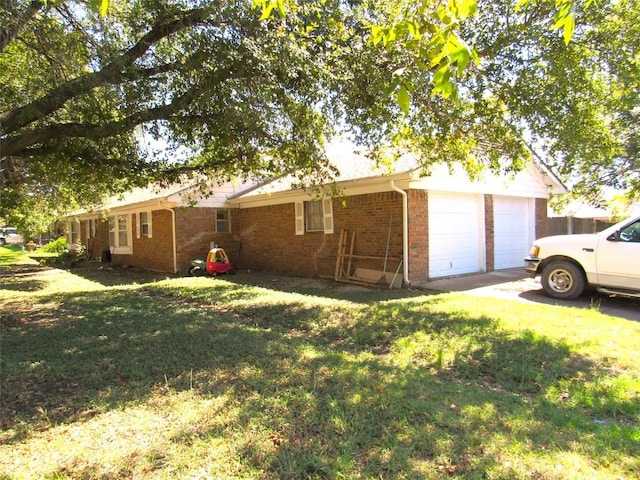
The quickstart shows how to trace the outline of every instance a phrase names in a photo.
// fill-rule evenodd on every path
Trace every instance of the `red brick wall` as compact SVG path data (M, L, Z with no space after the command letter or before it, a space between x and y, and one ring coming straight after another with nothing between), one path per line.
M211 242L215 242L226 251L236 269L265 270L303 276L334 276L340 232L343 228L355 234L354 255L377 257L373 259L353 259L351 273L356 267L383 270L387 255L387 271L395 272L403 253L402 222L403 218L402 197L397 191L333 199L334 234L319 232L307 232L303 235L295 235L294 203L236 210L230 209L231 233L216 233L216 211L211 208L175 208L178 273L185 273L193 259L206 257ZM162 271L173 272L173 244L172 213L167 210L152 211L152 238L136 238L137 216L132 215L133 241L133 255L112 255L112 263ZM428 191L410 190L408 194L409 216L409 280L419 282L428 280L429 264L428 219ZM493 196L485 195L486 271L494 270ZM104 220L98 224L95 239L89 241L94 258L99 258L103 250L108 248L108 223ZM536 238L547 234L547 200L536 199ZM86 222L81 223L81 235L86 245Z
M156 210L151 212L151 238L141 235L137 239L138 219L138 215L133 215L133 224L132 222L133 234L132 242L133 248L133 254L128 256L133 260L131 264L142 268L166 272L173 272L174 265L173 258L173 234L172 215L170 211L166 210Z
M205 259L210 248L211 242L215 242L219 247L224 248L234 268L238 269L238 251L240 244L237 210L230 210L230 233L216 233L216 209L194 207L192 208L181 208L175 209L176 214L177 262L177 268L180 273L186 273L191 261L195 259Z
M232 212L240 214L239 224L242 243L238 264L241 268L272 271L304 276L334 276L340 232L343 228L355 234L354 255L379 257L375 259L360 259L352 261L352 271L355 266L380 270L384 269L384 256L387 255L387 271L395 271L399 262L389 258L402 258L402 201L399 193L391 192L349 197L333 200L334 235L321 232L307 232L303 235L295 235L295 203L244 209ZM389 237L389 249L387 253L387 241Z
M211 242L215 242L227 252L233 265L237 261L240 242L238 232L239 228L237 211L230 211L231 233L216 234L216 212L214 208L174 208L176 227L177 261L177 273L186 273L191 261L196 258L205 259ZM173 213L168 210L156 210L151 212L152 237L143 236L137 237L137 215L130 215L132 231L132 254L113 254L111 258L113 264L132 266L163 272L174 272ZM92 250L95 257L99 258L103 250L108 249L108 223L106 220L97 228L95 246ZM83 227L86 232L86 226L83 222Z
M428 213L428 192L424 190L411 190L407 192L408 194L408 208L409 212L408 229L408 239L410 256L409 259L409 280L412 282L420 282L428 279L429 265L429 243L428 228L429 224Z
M87 238L87 227L88 221L81 221L80 223L82 243L86 248L92 260L100 260L102 257L102 252L109 249L108 223L106 219L95 219L96 227L95 236Z
M495 235L493 195L486 194L484 197L484 209L485 237L486 259L486 271L490 272L495 270Z
M137 237L137 230L138 214L129 215L132 231L132 254L112 254L111 258L113 264L137 267L155 271L168 272L173 272L173 234L171 212L164 210L156 210L151 212L151 224L152 234L151 238L144 236ZM108 223L106 231L108 242Z

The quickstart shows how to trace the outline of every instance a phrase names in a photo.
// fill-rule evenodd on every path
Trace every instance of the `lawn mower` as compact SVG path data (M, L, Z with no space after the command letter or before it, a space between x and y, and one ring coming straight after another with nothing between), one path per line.
M213 248L208 253L206 261L202 260L195 260L191 261L192 266L188 270L188 274L191 276L201 276L208 275L215 276L223 274L234 274L235 272L224 249L220 248Z

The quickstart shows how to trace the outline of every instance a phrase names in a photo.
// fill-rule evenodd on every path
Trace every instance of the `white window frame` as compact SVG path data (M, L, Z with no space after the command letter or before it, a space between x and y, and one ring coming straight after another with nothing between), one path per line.
M67 242L70 249L75 250L76 246L81 245L82 240L80 230L80 222L77 220L71 220L68 224L68 229Z
M136 237L139 238L143 237L152 238L152 211L144 211L137 214L136 229ZM142 226L147 224L147 233L144 233ZM146 215L147 219L146 223L143 223L142 219L143 215Z
M231 209L216 209L216 233L231 233L231 220L230 216ZM219 229L221 222L226 225L226 229ZM219 213L224 213L224 218L221 219L217 217Z
M125 214L117 214L108 216L109 228L109 241L110 249L112 254L132 254L132 227L131 229L132 220L131 215ZM126 219L126 233L127 245L120 245L120 234L123 233L120 229L120 219L122 218Z
M306 202L300 201L295 203L295 227L296 235L304 235L305 231L312 232L322 231L325 234L334 234L333 207L333 202L331 198L325 198L321 200L312 200L308 202L321 202L322 208L322 228L318 229L308 230L305 212Z
M305 231L312 232L323 231L324 227L323 202L319 200L304 201L305 215Z

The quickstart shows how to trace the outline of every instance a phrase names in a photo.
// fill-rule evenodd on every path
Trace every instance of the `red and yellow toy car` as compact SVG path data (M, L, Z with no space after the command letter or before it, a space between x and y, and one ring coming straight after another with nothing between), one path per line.
M191 262L192 266L188 270L189 275L194 276L201 276L208 275L215 276L223 274L234 274L235 272L224 249L220 248L213 248L208 253L206 261L202 260L194 260Z

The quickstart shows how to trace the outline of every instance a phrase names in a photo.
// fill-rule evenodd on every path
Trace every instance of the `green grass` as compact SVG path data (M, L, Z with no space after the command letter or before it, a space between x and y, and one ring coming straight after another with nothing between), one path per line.
M337 478L550 478L640 478L640 368L637 361L640 324L589 311L451 294L382 291L290 280L253 282L265 277L241 275L224 279L145 276L137 271L91 269L74 271L44 270L0 278L0 306L2 313L0 479L63 478Z
M5 268L12 267L16 265L27 263L35 263L29 259L28 254L24 252L20 246L16 245L8 245L6 246L0 246L0 268L5 267Z

